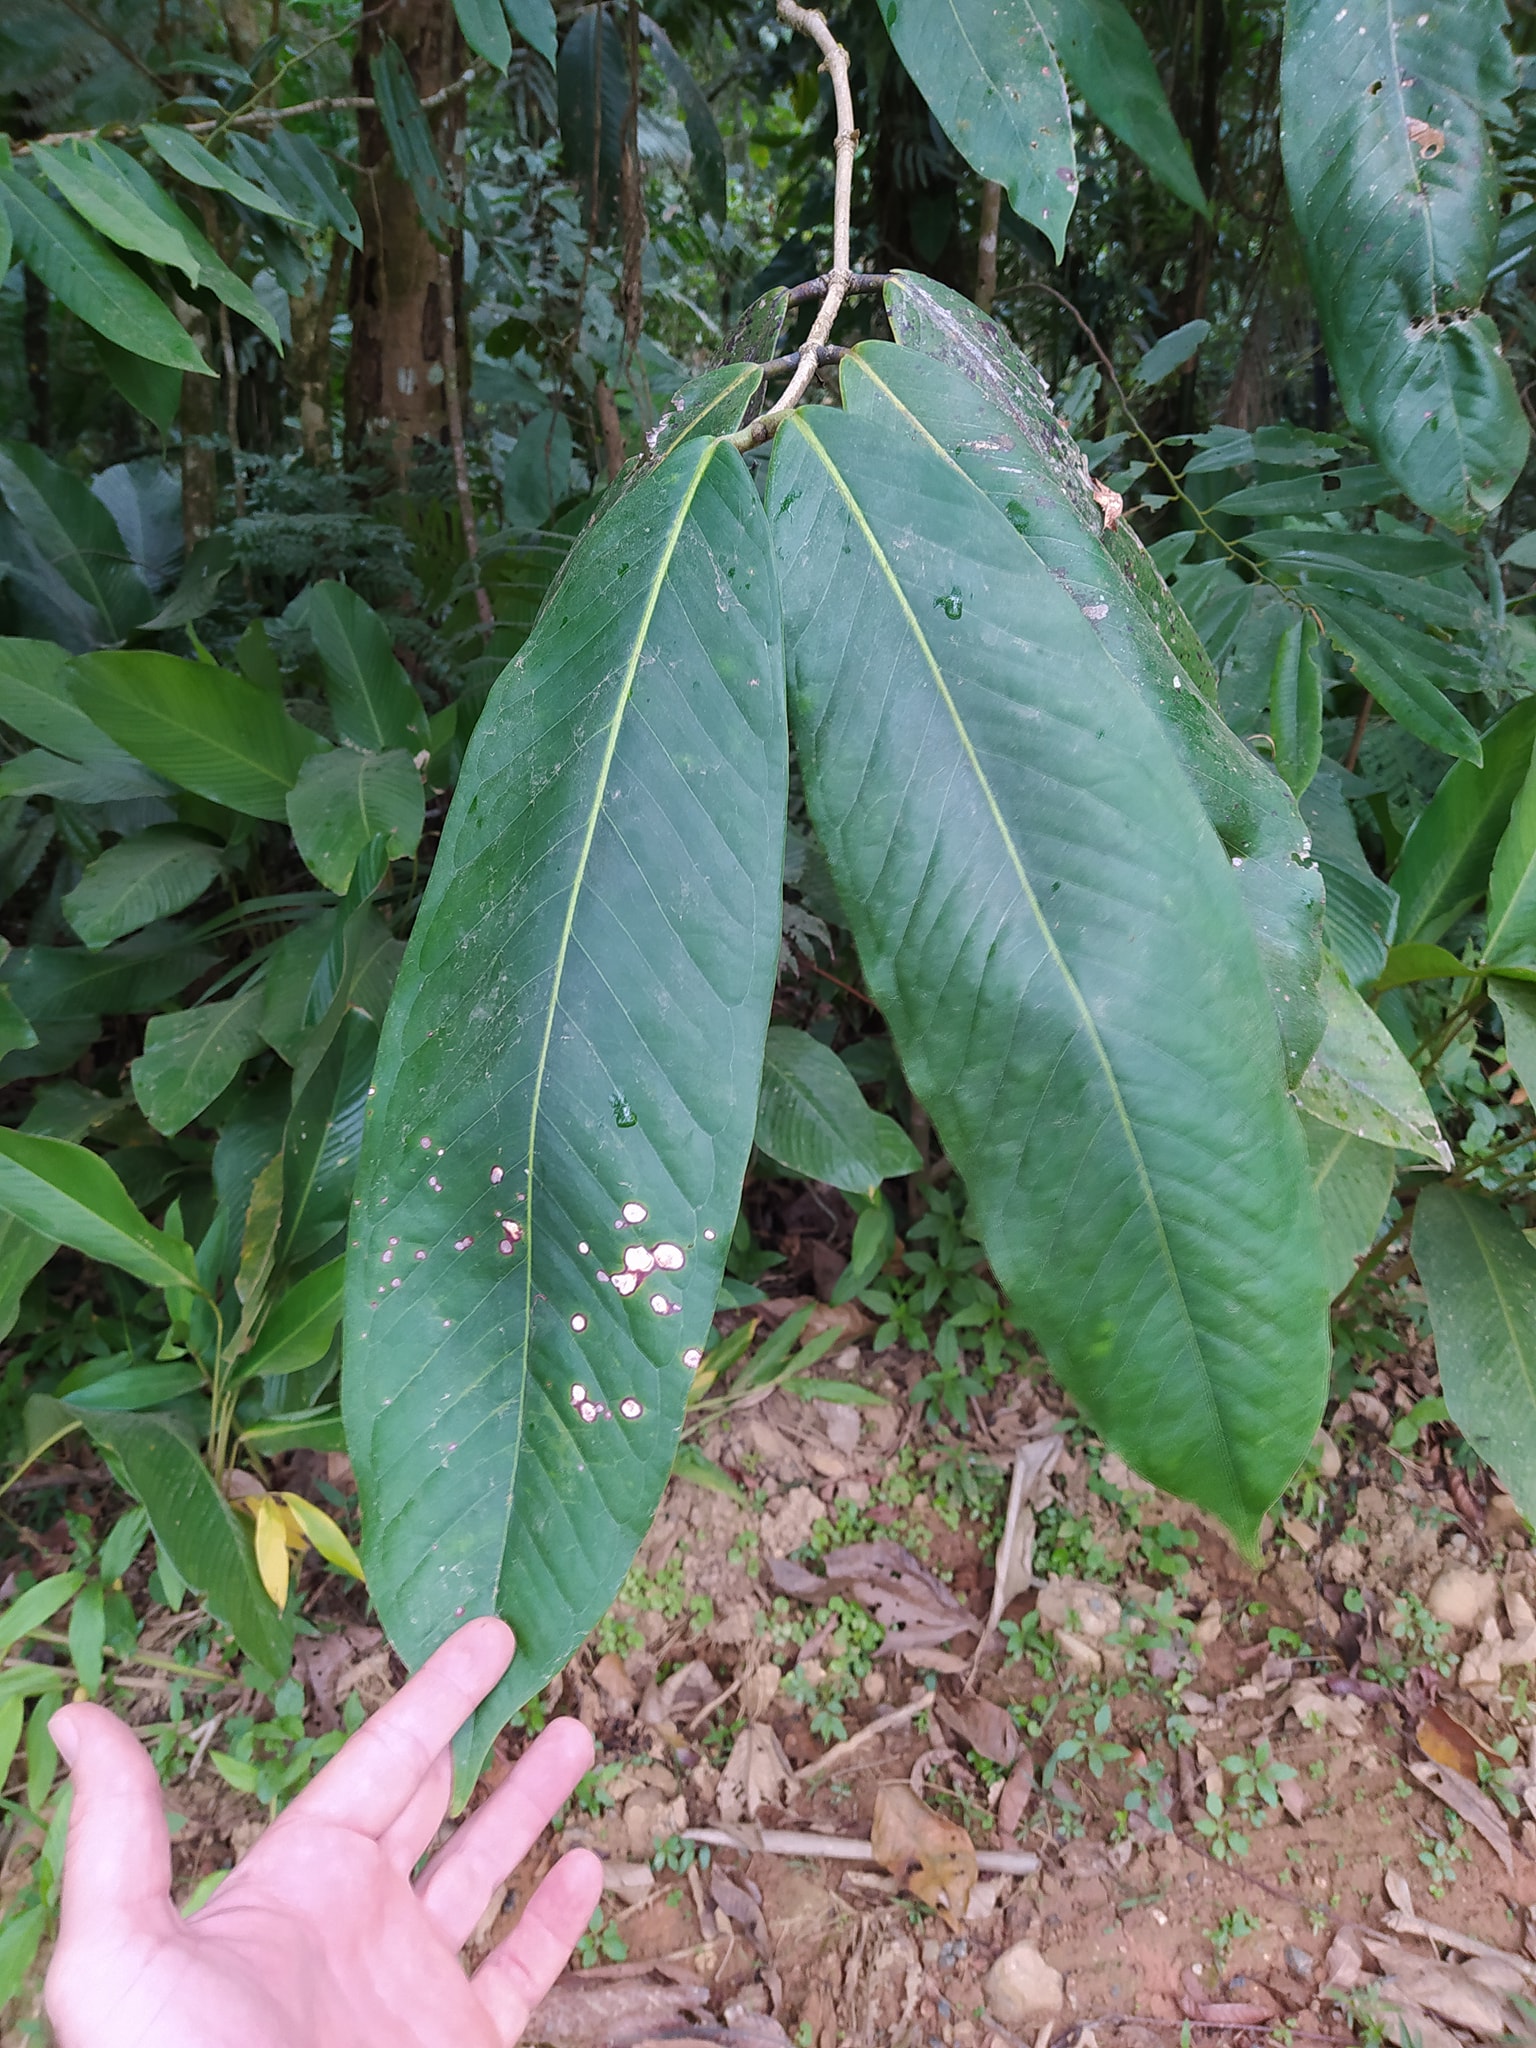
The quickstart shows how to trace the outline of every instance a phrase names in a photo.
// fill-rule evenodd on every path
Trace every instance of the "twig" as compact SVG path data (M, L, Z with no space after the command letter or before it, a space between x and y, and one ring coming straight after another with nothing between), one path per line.
M763 378L788 373L798 368L801 358L801 352L797 350L769 361L761 366ZM839 345L824 345L817 349L817 368L838 362L850 352L847 348Z
M848 1755L883 1734L909 1723L933 1705L933 1695L924 1688L903 1706L888 1711L824 1753L820 1758L796 1771L797 1781L817 1776L844 1761Z
M996 289L998 244L1002 188L1000 182L988 180L983 183L979 220L979 232L975 303L983 313L991 312Z
M181 133L195 135L276 124L312 114L355 111L377 111L378 103L372 96L340 95L318 98L282 107L257 107L220 118L177 124ZM12 141L12 156L24 156L35 148L73 141L88 141L100 136L129 137L138 131L132 124L108 122L94 128L54 132L30 141ZM478 74L473 66L450 83L420 100L423 111L430 111L466 91Z
M1352 773L1357 764L1373 706L1373 697L1367 692L1363 697L1349 745L1341 765L1345 773Z
M790 26L813 39L824 54L822 66L832 82L837 121L834 145L833 255L819 311L800 350L798 366L780 399L733 440L743 450L771 439L779 423L799 404L816 372L820 348L827 342L851 280L850 239L852 167L859 136L854 123L848 56L818 9L802 7L797 0L777 0L777 15Z
M862 293L882 290L891 280L892 272L858 272L851 275L846 282L846 296L853 296ZM828 280L824 275L801 282L788 290L787 304L793 306L823 297L828 289Z
M1473 1957L1498 1960L1514 1967L1529 1979L1536 1981L1536 1964L1513 1952L1478 1941L1474 1938L1421 1918L1415 1914L1395 1909L1384 1914L1384 1925L1392 1932L1416 1937Z
M809 1831L758 1829L754 1826L731 1831L721 1828L691 1828L684 1831L682 1839L714 1847L731 1848L750 1853L789 1856L818 1856L831 1860L878 1863L870 1840L820 1835ZM978 1871L996 1875L1028 1876L1040 1870L1040 1858L1032 1852L975 1850Z
M238 431L238 373L233 347L228 307L221 300L218 311L221 352L225 373L226 430L231 454L234 510L237 519L243 518L245 511L245 488Z

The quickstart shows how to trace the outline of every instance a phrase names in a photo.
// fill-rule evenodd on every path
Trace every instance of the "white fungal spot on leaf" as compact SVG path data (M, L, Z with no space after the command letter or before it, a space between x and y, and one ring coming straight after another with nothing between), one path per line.
M711 1228L707 1228L703 1234L706 1241L711 1242L715 1241L716 1237L716 1232Z
M492 1166L490 1173L490 1182L492 1186L499 1185L503 1177L503 1169L500 1165Z
M622 1210L623 1221L633 1226L647 1221L648 1211L645 1205L637 1201L631 1201L624 1204Z
M689 1347L682 1355L682 1363L690 1370L696 1370L702 1362L703 1354L701 1349L697 1347Z
M639 1419L645 1413L643 1404L633 1395L622 1399L619 1405L619 1413L625 1419L631 1421Z
M473 1245L474 1240L472 1236L467 1235L455 1241L454 1248L459 1251L463 1251Z
M685 1264L685 1254L682 1248L675 1244L663 1241L655 1246L652 1254L655 1266L661 1270L672 1271L681 1270Z
M669 1303L667 1298L664 1294L658 1293L651 1296L649 1304L653 1312L659 1315L666 1315L669 1311Z
M581 1383L573 1383L570 1390L570 1399L573 1406L579 1406L588 1399L586 1386Z
M651 1271L657 1262L650 1251L642 1246L631 1246L624 1252L624 1266L630 1272L641 1274Z
M590 1245L585 1241L580 1241L578 1245L578 1253L583 1256L589 1255L590 1251Z
M626 1271L612 1276L612 1285L619 1294L626 1297L635 1292L640 1283L640 1275Z
M585 1331L587 1327L587 1319L584 1314L576 1313L570 1317L570 1326L573 1331L579 1334Z

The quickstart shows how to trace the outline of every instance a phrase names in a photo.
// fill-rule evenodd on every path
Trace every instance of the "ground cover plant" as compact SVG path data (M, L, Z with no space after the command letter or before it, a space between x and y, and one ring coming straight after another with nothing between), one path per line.
M733 1415L911 1402L944 1479L929 1491L1000 1540L1001 1481L971 1440L1045 1372L1125 1469L1170 1498L1137 1537L1140 1570L1180 1598L1189 1504L1220 1523L1251 1567L1284 1518L1322 1529L1328 1481L1306 1465L1328 1402L1377 1399L1378 1360L1434 1354L1383 1433L1472 1501L1534 1510L1536 919L1527 403L1532 164L1525 25L1488 0L1446 11L1088 6L812 11L410 0L357 16L317 0L213 16L25 0L1 26L0 871L0 1285L11 1541L0 1730L27 1893L0 1943L0 1990L22 1980L53 1912L61 1815L45 1721L62 1692L148 1657L168 1687L245 1672L221 1781L272 1810L327 1752L296 1691L323 1607L418 1661L467 1613L504 1612L521 1654L460 1745L458 1795L584 1646L607 1621L672 1475L728 1499L748 1490ZM1141 1770L1117 1811L1157 1828L1176 1777L1097 1700L1063 1732L1039 1709L1041 1788ZM818 1678L784 1680L818 1742L846 1740L885 1623L839 1591ZM1290 1783L1249 1730L1189 1824L1228 1863ZM1107 1583L1094 1518L1041 1506L1033 1572ZM1371 1642L1378 1687L1451 1661L1426 1631L1428 1579ZM1029 1611L998 1620L1018 1662L1061 1628ZM180 1690L158 1736L173 1779L187 1735ZM160 1608L187 1619L186 1647L157 1648Z

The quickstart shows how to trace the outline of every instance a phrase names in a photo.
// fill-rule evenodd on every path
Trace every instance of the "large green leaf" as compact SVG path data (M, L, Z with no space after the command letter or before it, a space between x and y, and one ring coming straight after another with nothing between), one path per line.
M959 297L925 281L899 274L886 294L900 349L868 343L844 367L845 403L858 412L904 410L914 430L937 441L1005 513L1035 555L1070 591L1117 671L1152 706L1228 856L1259 947L1290 1075L1299 1077L1322 1035L1323 1015L1317 995L1323 892L1321 878L1308 862L1310 839L1294 800L1278 776L1231 732L1214 706L1215 677L1183 613L1130 530L1106 533L1082 455L1056 420L1039 377L1002 331Z
M180 269L194 288L199 283L200 267L192 247L173 221L149 207L95 140L40 146L34 153L34 161L73 209L109 240L156 263Z
M680 104L692 157L692 183L701 208L723 226L726 220L727 174L723 142L709 101L684 59L678 53L664 29L647 15L641 17L641 29Z
M1322 1222L1325 1283L1334 1296L1352 1279L1358 1259L1372 1246L1390 1200L1395 1176L1395 1154L1392 1147L1373 1143L1322 1122L1312 1115L1302 1115L1301 1122Z
M250 1352L238 1364L239 1378L287 1374L318 1362L329 1348L342 1314L345 1260L338 1257L292 1285L272 1307Z
M1185 141L1179 133L1143 33L1120 0L1033 0L1034 9L1071 83L1095 115L1139 157L1153 176L1193 209L1209 211Z
M409 184L426 230L440 246L445 245L455 217L448 184L409 66L394 39L386 34L372 64L372 76L379 115L387 134L397 174Z
M551 0L503 0L505 11L514 29L553 69L557 59L557 27Z
M870 1109L851 1072L831 1049L805 1032L775 1025L767 1033L755 1137L759 1147L791 1172L871 1197L885 1178L915 1172L923 1163L914 1145L896 1122Z
M385 838L387 858L408 858L415 850L423 829L425 798L420 774L408 752L364 753L345 745L306 760L287 799L288 815L298 849L307 866L325 887L341 895L348 889L358 858L377 836Z
M1536 697L1518 702L1482 735L1482 762L1458 761L1448 771L1431 801L1410 827L1392 880L1401 902L1395 938L1399 943L1435 940L1484 894L1495 852L1507 827L1515 800L1527 779L1536 735Z
M505 72L510 61L512 47L510 31L502 0L453 0L455 14L461 31L468 46L499 72Z
M109 1164L84 1148L61 1140L0 1128L0 1207L39 1233L70 1245L88 1256L122 1268L152 1286L197 1287L191 1254L185 1243L153 1227L140 1213Z
M278 125L271 131L263 147L263 165L266 175L311 228L331 227L355 248L361 248L363 239L360 219L350 196L341 183L331 159L315 139Z
M777 434L767 500L781 566L796 739L809 804L876 999L891 1025L909 1079L962 1175L993 1266L1053 1364L1106 1437L1151 1479L1219 1513L1246 1546L1303 1455L1321 1409L1327 1355L1317 1219L1300 1135L1282 1092L1278 1037L1230 862L1204 819L1149 704L1116 673L1073 596L951 460L883 422L817 407L794 415Z
M100 1014L136 1014L156 1009L218 962L218 954L191 944L185 931L173 925L158 925L101 950L38 946L18 948L0 963L0 977L27 1016L35 1022L51 1022Z
M288 1264L308 1258L330 1244L346 1224L361 1146L379 1039L377 1024L366 1015L344 1008L323 1054L306 1077L296 1077L295 1101L285 1129L282 1156L282 1233L278 1252Z
M883 0L882 14L899 56L946 135L973 170L1003 186L1015 213L1041 230L1060 260L1078 183L1066 85L1049 40L1048 17L1057 10L1036 8L1033 0Z
M231 1629L242 1650L274 1678L285 1674L291 1661L293 1626L282 1619L262 1586L256 1568L249 1522L230 1510L196 1448L169 1418L151 1413L103 1412L83 1408L74 1411L94 1442L107 1454L148 1514L157 1545L189 1587L201 1597L215 1617Z
M161 160L190 183L205 189L222 191L246 206L288 220L295 218L281 202L212 154L197 138L175 128L147 121L139 130L142 139Z
M319 735L290 718L277 699L236 675L204 663L153 652L113 652L79 658L69 671L72 696L89 717L132 755L185 789L253 817L285 821L287 796L306 758L326 745Z
M779 603L762 508L740 457L723 442L689 442L586 534L530 639L498 683L477 728L385 1027L354 1213L342 1401L362 1499L370 1592L400 1653L414 1666L466 1612L501 1611L518 1631L519 1658L476 1720L462 1759L472 1768L510 1711L549 1681L608 1604L657 1506L681 1427L690 1371L707 1339L750 1146L779 935L787 770Z
M141 164L112 143L99 143L100 152L138 196L148 210L173 229L187 245L198 265L199 283L269 338L275 347L281 349L280 330L271 312L256 296L250 286L233 271L202 232ZM195 138L183 137L183 141L195 145Z
M1505 101L1516 85L1502 0L1476 0L1426 7L1418 0L1287 0L1281 74L1283 155L1291 210L1303 244L1328 357L1349 419L1366 434L1380 462L1420 508L1457 530L1474 527L1507 496L1524 463L1530 432L1493 323L1475 310L1484 295L1500 220L1500 176L1487 128L1507 121Z
M600 234L608 232L617 200L624 127L629 97L629 73L623 41L608 4L582 6L565 33L557 61L557 94L562 155L566 172L576 185L581 196L583 221Z
M0 202L8 213L17 253L51 292L86 324L129 351L191 374L213 375L186 331L149 285L117 257L99 236L41 191L35 183L0 164Z
M1422 1191L1415 1207L1411 1247L1428 1302L1443 1394L1453 1422L1482 1459L1493 1468L1528 1519L1536 1519L1536 1253L1513 1218L1486 1196L1438 1185Z
M33 741L40 748L79 763L130 766L132 759L87 718L70 697L67 680L68 655L52 641L0 637L0 720Z
M1495 853L1488 884L1487 933L1481 963L1491 969L1536 973L1536 778L1530 771L1515 799L1508 824Z
M259 985L247 984L238 995L226 1000L203 1004L186 1011L161 1014L151 1019L146 1029L144 1053L130 1066L134 1095L151 1126L169 1135L178 1132L202 1113L228 1086L245 1060L260 1049L262 1041L258 1027L263 996Z
M325 670L327 696L339 736L356 747L381 752L402 747L413 753L427 745L427 724L422 704L394 652L391 636L383 619L350 587L331 579L313 585L306 595L304 616Z
M1495 978L1490 984L1490 991L1497 1001L1504 1028L1506 1054L1518 1080L1528 1096L1536 1100L1536 989L1529 983Z
M1359 681L1405 729L1427 745L1475 763L1481 759L1481 745L1475 728L1439 685L1444 680L1472 689L1480 686L1481 673L1475 661L1390 614L1359 599L1309 582L1305 592L1331 642L1352 661Z
M29 444L0 441L0 492L27 532L30 541L76 593L94 608L104 638L121 640L154 611L154 598L136 569L111 513L83 482Z
M219 848L177 826L155 826L109 847L87 867L79 883L62 899L63 914L88 948L98 949L160 918L172 915L197 900L218 876L224 861Z
M1329 958L1321 985L1329 1018L1322 1042L1295 1092L1299 1105L1327 1127L1379 1145L1408 1150L1450 1169L1452 1157L1418 1077L1386 1027L1350 983L1341 965Z

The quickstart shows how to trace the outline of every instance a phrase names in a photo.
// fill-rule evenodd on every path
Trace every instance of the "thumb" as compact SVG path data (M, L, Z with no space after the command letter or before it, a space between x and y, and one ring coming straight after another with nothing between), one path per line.
M160 1786L153 1764L134 1734L110 1712L99 1706L79 1702L58 1710L48 1729L71 1773L74 1791L68 1826L61 1901L61 1939L89 1941L105 1932L148 1931L170 1910L171 1856Z

